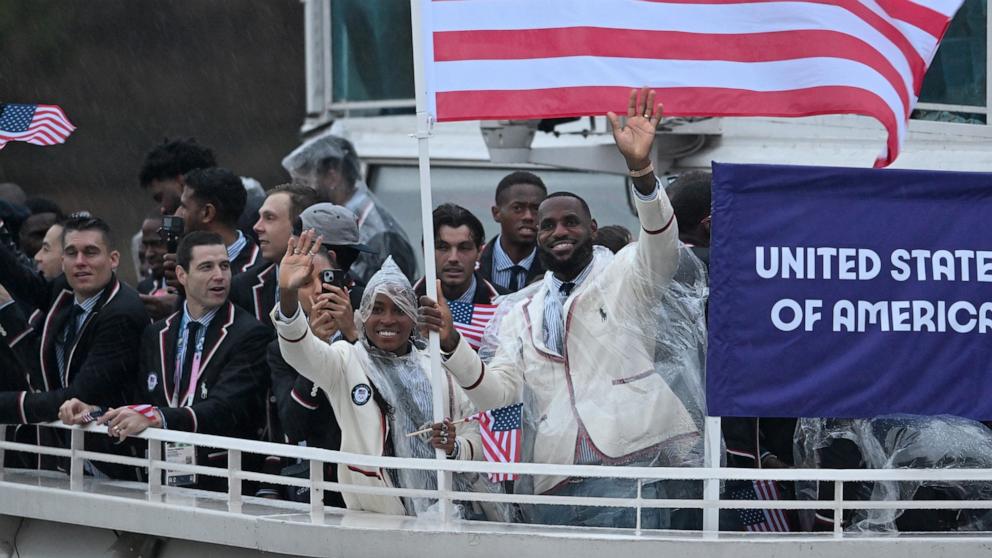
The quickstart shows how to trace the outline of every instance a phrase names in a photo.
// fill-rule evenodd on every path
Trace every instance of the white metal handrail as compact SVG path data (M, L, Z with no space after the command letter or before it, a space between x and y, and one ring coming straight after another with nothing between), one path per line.
M93 425L83 428L51 423L42 426L71 430L70 448L55 448L0 440L0 461L4 450L70 458L70 490L82 490L83 463L87 460L148 468L148 497L161 493L161 471L172 471L213 476L230 480L227 495L229 510L236 513L242 509L241 482L247 480L282 486L310 488L310 510L312 521L323 521L323 492L327 490L345 493L437 499L446 505L453 501L617 507L636 509L638 527L642 509L671 508L691 508L707 510L734 509L832 509L838 516L845 510L917 509L992 509L992 500L860 501L844 500L843 483L871 481L933 482L992 481L992 469L744 469L713 467L686 468L540 464L534 463L497 463L374 456L242 439L150 428L136 437L150 442L148 455L145 459L83 450L83 433L107 434L106 427ZM830 481L835 482L833 500L722 500L717 497L654 499L635 497L594 497L485 493L354 485L323 480L324 466L327 462L377 468L430 470L439 473L486 473L493 472L590 478L610 478L636 480L639 488L644 481L669 480L710 481L743 480ZM172 463L163 459L160 442L176 442L228 451L228 468ZM305 479L241 470L241 456L245 453L268 455L310 461L310 479ZM841 522L835 522L835 535L841 535Z

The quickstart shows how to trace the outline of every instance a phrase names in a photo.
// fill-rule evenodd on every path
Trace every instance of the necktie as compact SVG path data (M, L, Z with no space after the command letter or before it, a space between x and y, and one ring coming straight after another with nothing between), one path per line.
M563 306L565 301L575 287L575 282L566 282L561 284L557 293L551 293L546 297L545 306L544 324L545 342L546 346L556 351L558 355L564 356L563 346L564 328Z
M198 333L202 325L198 322L192 321L187 324L187 330L184 345L185 349L180 375L176 380L175 384L176 388L175 396L176 406L181 405L190 386L192 379L193 364L197 350L197 343Z
M514 265L510 268L511 276L508 287L509 291L515 292L521 288L522 288L521 281L525 276L526 278L527 269L520 265Z
M69 312L69 315L63 328L61 338L56 345L56 353L59 370L64 376L66 372L65 367L66 361L73 348L78 331L78 319L84 312L83 308L74 303Z

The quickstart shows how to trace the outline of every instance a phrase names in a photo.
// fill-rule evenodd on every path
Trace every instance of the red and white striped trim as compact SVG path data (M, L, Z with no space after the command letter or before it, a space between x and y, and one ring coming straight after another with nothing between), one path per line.
M158 424L159 418L157 408L149 404L136 404L134 405L129 405L128 408L140 414L154 423Z
M182 408L187 411L190 415L192 419L193 425L193 432L198 432L198 421L197 416L195 412L192 408L187 406Z
M293 388L290 394L292 399L305 408L312 411L317 409L318 406L307 402L301 397L295 388Z
M21 424L27 424L28 422L26 415L25 410L24 404L27 392L25 391L21 391L18 397L18 408Z

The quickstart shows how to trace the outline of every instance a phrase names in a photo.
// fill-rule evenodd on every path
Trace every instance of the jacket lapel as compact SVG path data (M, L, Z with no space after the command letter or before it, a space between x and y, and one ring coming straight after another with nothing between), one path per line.
M228 335L228 328L233 324L235 315L235 309L233 303L227 302L217 313L207 329L204 341L203 357L201 361L198 383L202 383L208 376L213 377L212 370L209 369L209 365L214 355L221 346Z
M158 334L158 338L160 362L161 388L167 404L171 404L176 388L174 380L176 361L176 353L179 329L182 321L182 311L173 314L166 319Z
M267 296L269 300L274 300L275 293L272 287L276 283L271 279L275 272L276 264L273 263L257 275L257 283L252 288L254 312L256 319L265 323L268 315L265 311L265 301Z
M100 298L89 314L77 333L72 348L66 348L66 356L65 373L63 379L64 385L68 386L71 379L72 363L76 350L87 331L89 326L97 316L104 306L118 294L121 286L115 275L114 275L108 285L104 290Z
M483 249L480 259L479 269L478 270L483 277L492 277L493 264L494 254L493 247L498 238L498 236L490 240Z
M56 338L60 335L68 317L68 309L73 300L73 293L69 290L63 290L57 297L46 317L42 331L42 338L40 346L40 364L46 392L59 384L60 371L58 369L55 344Z

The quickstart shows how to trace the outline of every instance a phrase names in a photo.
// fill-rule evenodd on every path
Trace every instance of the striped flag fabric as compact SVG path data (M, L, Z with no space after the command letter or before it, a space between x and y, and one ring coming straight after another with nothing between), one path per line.
M486 304L475 304L459 302L448 302L449 307L455 327L473 349L478 351L481 345L481 341L486 327L495 315L498 305Z
M779 509L739 509L738 512L745 528L749 532L787 532L792 531L784 511ZM780 499L779 491L774 481L759 480L753 482L749 485L738 490L732 494L732 499L743 500L758 500L763 501Z
M668 116L718 117L747 116L795 117L828 114L859 114L877 119L888 133L887 143L875 166L889 165L897 156L926 71L951 20L964 0L420 0L424 54L428 109L437 121L535 119L606 114L609 110L625 115L629 90L643 85L656 90Z
M10 141L22 141L36 145L45 146L64 143L66 139L75 129L61 108L55 105L15 104L10 103L0 105L0 150Z
M479 422L484 456L487 461L501 463L514 463L520 461L522 417L522 403L515 404L471 415L467 420L475 420ZM490 482L497 482L517 479L519 475L500 473L489 473Z

